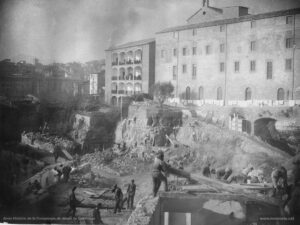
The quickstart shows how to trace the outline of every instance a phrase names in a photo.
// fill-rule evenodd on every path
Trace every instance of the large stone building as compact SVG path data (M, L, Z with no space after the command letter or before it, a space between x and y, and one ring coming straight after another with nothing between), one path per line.
M155 63L155 39L148 39L129 43L113 47L106 50L106 54L105 91L105 101L114 104L119 104L121 101L121 97L128 96L140 93L149 93L151 85L154 83Z
M222 8L211 7L208 0L203 0L203 7L188 19L186 25L164 29L156 34L156 45L155 82L161 81L171 81L175 88L174 97L190 100L213 101L223 105L234 101L277 100L291 100L300 99L300 8L254 15L248 14L248 8L238 6Z

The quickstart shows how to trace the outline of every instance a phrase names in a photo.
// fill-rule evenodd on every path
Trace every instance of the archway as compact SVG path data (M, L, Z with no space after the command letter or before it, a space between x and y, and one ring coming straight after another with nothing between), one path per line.
M121 52L120 55L120 60L119 65L124 65L125 63L125 56L126 58L125 52Z
M134 56L134 63L141 63L142 57L142 51L139 49L135 51Z
M118 93L120 94L124 94L125 92L125 84L124 83L120 83L119 85L119 89Z
M133 85L131 83L127 83L126 88L126 94L131 95L132 95L134 90L133 89Z
M111 91L113 94L117 94L117 90L118 90L117 84L113 82L111 85Z
M117 80L118 76L118 71L115 67L112 71L112 80Z
M124 80L125 78L125 69L124 68L120 68L119 71L119 78L120 80Z
M252 96L250 95L252 95L251 88L247 87L245 90L245 100L248 101L246 100L251 100Z
M133 68L132 67L128 67L127 70L126 80L133 80Z
M134 68L134 80L141 80L142 76L142 68L139 66L138 66Z
M142 85L138 83L137 82L134 86L134 92L137 93L141 93L142 91Z

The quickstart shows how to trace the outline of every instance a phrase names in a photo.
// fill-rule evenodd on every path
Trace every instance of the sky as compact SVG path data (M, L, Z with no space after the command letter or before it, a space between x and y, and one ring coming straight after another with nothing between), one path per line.
M155 37L155 33L165 28L185 24L187 19L202 6L202 0L0 0L0 60L7 58L14 58L20 55L36 57L43 63L59 62L63 63L76 61L79 62L86 62L92 60L99 60L105 58L105 51L109 46L144 39ZM210 5L216 7L238 5L249 7L249 13L254 14L300 7L300 0L210 0Z

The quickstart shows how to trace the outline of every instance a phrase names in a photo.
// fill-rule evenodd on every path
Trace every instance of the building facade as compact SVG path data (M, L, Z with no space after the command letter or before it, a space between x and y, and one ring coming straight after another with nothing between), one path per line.
M174 97L190 100L208 100L219 101L220 105L224 105L231 101L276 100L300 100L300 9L296 9L253 15L248 15L248 9L244 7L233 7L219 8L211 7L208 0L203 1L203 7L187 20L187 25L164 29L156 34L156 45L155 66L156 82L171 81L175 88Z
M148 39L129 43L110 48L106 50L106 58L105 81L105 101L109 103L115 104L120 104L122 97L142 93L150 93L150 87L154 84L155 64L155 39Z

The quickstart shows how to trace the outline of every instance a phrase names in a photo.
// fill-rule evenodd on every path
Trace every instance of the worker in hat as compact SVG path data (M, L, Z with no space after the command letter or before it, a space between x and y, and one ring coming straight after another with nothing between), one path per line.
M116 185L118 184L115 184L113 190L111 191L115 193L115 201L114 214L118 213L117 212L117 211L120 212L121 212L122 205L123 199L123 194L121 188Z
M167 191L168 189L167 177L163 174L167 172L167 165L164 160L164 153L161 151L159 151L156 157L155 157L152 171L153 189L153 195L155 198L162 182L164 183L164 190Z

